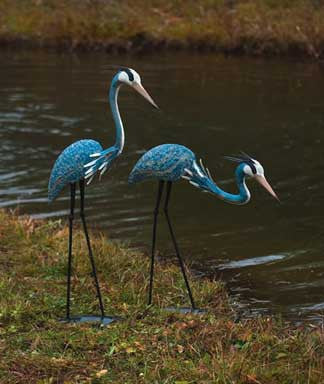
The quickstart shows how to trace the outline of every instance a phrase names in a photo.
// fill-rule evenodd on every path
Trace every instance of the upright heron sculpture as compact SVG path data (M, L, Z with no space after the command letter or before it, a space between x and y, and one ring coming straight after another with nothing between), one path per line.
M264 176L264 170L262 166L259 162L248 155L243 153L239 156L226 156L226 159L239 163L235 171L235 176L239 192L238 194L232 194L225 191L218 187L211 175L208 169L204 167L202 160L198 163L193 152L184 146L176 144L164 144L155 147L144 154L138 161L131 172L128 180L131 184L151 179L157 179L159 182L156 203L154 211L152 246L148 304L152 304L152 297L156 238L158 213L165 183L166 181L166 194L164 206L164 211L172 240L189 296L191 304L191 308L180 308L180 312L200 312L200 310L196 307L187 276L186 275L185 268L171 223L168 210L172 185L172 183L182 178L187 180L194 186L206 192L210 192L225 202L238 205L246 204L250 199L250 194L245 181L246 177L250 177L258 181L274 198L279 199Z
M55 200L63 188L68 185L70 186L70 204L69 227L68 264L66 311L66 320L75 322L96 321L100 321L105 324L108 324L116 318L105 316L103 301L97 276L95 263L88 234L84 211L85 181L89 184L98 171L101 177L105 171L109 168L117 157L122 153L124 145L124 132L123 125L118 108L117 99L120 88L122 84L126 84L134 89L156 108L158 107L142 85L140 77L138 73L132 69L128 68L122 68L115 75L112 80L109 93L109 101L116 130L116 140L113 146L104 150L99 142L90 139L80 140L75 142L69 146L60 154L55 163L51 172L48 188L48 197L49 201ZM72 260L72 233L75 205L76 185L79 181L80 195L80 214L87 244L94 282L99 302L101 316L85 316L71 317L70 310L71 282Z

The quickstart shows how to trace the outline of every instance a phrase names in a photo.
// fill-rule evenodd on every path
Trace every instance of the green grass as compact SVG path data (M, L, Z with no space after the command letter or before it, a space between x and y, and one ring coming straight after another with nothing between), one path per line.
M27 217L20 217L0 210L0 383L20 383L159 383L214 383L277 384L317 383L324 382L324 331L319 327L294 327L284 321L268 317L235 321L235 314L225 290L220 282L190 277L198 304L209 310L204 316L172 314L159 309L171 304L183 304L187 302L184 285L177 266L166 263L157 263L154 300L155 305L149 309L145 306L149 265L149 257L143 253L107 239L101 233L92 233L93 245L102 286L107 313L121 315L126 319L105 329L97 326L65 324L57 321L64 313L65 305L66 253L68 232L64 221L34 221ZM86 313L98 311L86 253L86 246L81 231L77 230L75 238L73 289L73 313Z
M316 58L323 56L324 46L324 0L136 0L90 0L86 1L66 0L0 0L0 42L11 45L24 44L31 46L44 46L57 47L130 51L165 48L206 49L236 53L244 53L256 55L275 54L283 54L304 55Z

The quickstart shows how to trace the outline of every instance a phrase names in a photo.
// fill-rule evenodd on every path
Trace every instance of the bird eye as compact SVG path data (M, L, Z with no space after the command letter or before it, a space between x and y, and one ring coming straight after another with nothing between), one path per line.
M253 175L257 174L257 172L256 168L254 164L249 164L253 174L255 174Z
M125 71L127 74L130 82L133 82L134 80L134 76L131 70L127 68L126 67Z

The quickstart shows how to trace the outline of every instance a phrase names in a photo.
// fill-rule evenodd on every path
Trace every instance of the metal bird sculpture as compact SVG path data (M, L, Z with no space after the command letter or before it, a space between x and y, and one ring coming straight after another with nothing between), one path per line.
M80 140L75 142L69 146L60 154L55 163L51 172L48 188L48 198L50 202L56 199L62 189L66 186L70 186L70 205L69 228L68 264L67 287L66 320L75 322L92 321L100 321L105 324L109 324L115 318L105 316L104 307L97 276L95 263L88 234L84 211L85 181L89 184L96 173L100 173L100 177L111 166L114 161L123 151L125 137L124 132L123 125L118 108L117 99L120 88L124 83L134 89L156 108L157 107L153 100L141 84L141 80L139 74L131 68L122 68L115 75L112 80L109 93L109 101L116 130L116 140L113 146L104 150L99 142L90 139ZM75 204L76 190L76 186L79 181L80 192L80 214L87 244L88 251L92 269L92 273L100 307L101 316L85 316L71 317L70 310L71 279L72 261L72 234Z
M239 156L227 156L226 159L239 163L235 171L235 176L238 188L238 194L232 194L225 191L218 187L207 168L205 168L201 160L197 162L195 155L192 151L184 146L176 144L164 144L155 147L144 154L138 161L131 172L128 180L131 184L151 179L159 180L156 204L154 212L150 277L148 305L152 304L152 298L154 267L155 250L158 214L164 186L166 181L166 194L164 206L164 211L172 240L189 296L191 304L191 308L183 308L179 310L182 312L199 312L200 310L196 307L186 274L184 265L170 220L168 209L170 198L172 183L181 179L188 180L190 184L206 192L212 193L225 202L238 205L246 204L250 199L250 193L246 185L245 179L249 177L254 179L260 183L274 198L279 199L264 176L264 171L262 165L256 160L244 153Z

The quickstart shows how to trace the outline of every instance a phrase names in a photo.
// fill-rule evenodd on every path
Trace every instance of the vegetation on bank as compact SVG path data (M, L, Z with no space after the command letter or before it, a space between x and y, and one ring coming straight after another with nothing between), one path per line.
M66 251L68 232L64 221L35 221L27 217L20 217L0 210L0 383L115 383L158 383L188 384L193 383L237 383L254 384L317 383L324 382L324 332L320 327L296 328L282 321L267 317L235 321L235 315L222 284L215 281L191 278L195 295L201 305L208 309L208 315L183 315L165 312L160 309L173 303L186 303L185 289L178 267L170 263L157 263L154 301L155 305L149 309L145 306L149 269L149 257L139 251L108 240L101 233L93 233L93 245L98 264L107 313L121 315L125 320L104 329L98 326L66 324L57 321L65 312ZM73 313L86 313L97 311L97 306L86 253L86 246L81 230L75 232L74 253L73 300Z
M20 43L35 46L50 46L55 47L116 50L121 51L156 49L165 47L215 50L225 52L253 54L257 55L274 54L297 54L320 58L324 53L324 0L137 0L0 0L0 43L10 45Z

